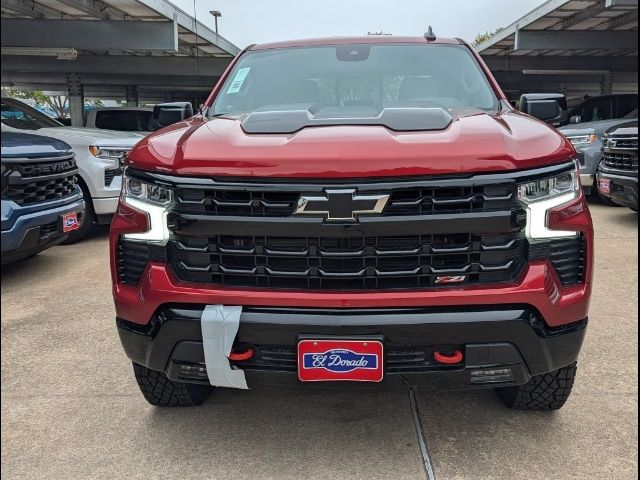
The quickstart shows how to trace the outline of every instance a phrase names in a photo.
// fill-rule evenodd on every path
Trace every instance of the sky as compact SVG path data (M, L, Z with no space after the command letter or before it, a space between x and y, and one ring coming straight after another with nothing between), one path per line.
M422 35L431 24L436 35L447 37L460 37L471 42L478 33L505 27L531 10L542 4L543 0L315 0L195 0L198 20L213 28L214 20L208 11L217 10L223 13L219 21L219 33L242 49L249 44L291 39L333 36L365 35L369 32L383 32L398 35ZM192 16L194 11L194 0L170 0Z

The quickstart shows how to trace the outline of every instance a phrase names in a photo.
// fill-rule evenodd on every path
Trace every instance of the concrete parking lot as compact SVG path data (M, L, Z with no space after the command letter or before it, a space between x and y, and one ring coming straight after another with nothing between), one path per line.
M78 478L287 479L422 479L426 477L408 392L361 392L289 391L261 388L245 391L218 390L203 407L192 409L159 409L149 406L141 396L115 330L109 278L106 229L84 243L56 247L22 263L2 269L2 479L74 479ZM637 453L638 215L629 210L595 204L591 206L596 228L596 274L590 324L573 395L563 410L553 413L531 413L506 410L491 391L464 393L417 393L417 402L424 436L437 479L633 479L637 478Z

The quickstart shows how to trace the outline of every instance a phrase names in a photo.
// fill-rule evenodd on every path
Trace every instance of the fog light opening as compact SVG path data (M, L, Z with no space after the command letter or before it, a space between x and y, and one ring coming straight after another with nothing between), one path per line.
M511 383L516 380L511 368L501 368L499 369L484 369L471 371L471 384L477 385L482 384Z
M206 367L204 364L179 364L179 372L178 374L180 378L199 380L207 380L208 378Z

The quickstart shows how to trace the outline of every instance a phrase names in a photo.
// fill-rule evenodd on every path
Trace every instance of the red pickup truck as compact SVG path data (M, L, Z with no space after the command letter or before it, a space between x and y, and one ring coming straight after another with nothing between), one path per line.
M168 126L143 139L128 155L122 197L110 234L112 278L119 334L145 398L155 406L200 405L215 387L248 388L262 382L295 385L322 381L339 388L346 382L378 382L428 388L494 388L509 408L548 410L560 408L569 396L586 327L592 275L593 237L591 218L580 186L573 145L543 121L563 115L563 98L540 95L523 96L520 112L512 107L480 57L464 41L426 37L337 38L254 45L238 55L213 90L201 111L193 115L188 104L158 105L153 118Z

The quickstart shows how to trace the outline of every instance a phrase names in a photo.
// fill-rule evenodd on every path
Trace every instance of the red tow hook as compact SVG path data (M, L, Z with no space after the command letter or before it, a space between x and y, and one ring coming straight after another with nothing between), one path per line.
M438 351L434 351L434 359L438 362L442 364L455 364L459 363L463 360L463 356L462 352L458 350L455 350L450 353L448 352L445 354Z
M254 354L254 349L250 347L248 347L246 351L242 352L231 352L228 357L230 361L244 361L248 360L252 358Z

